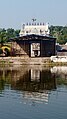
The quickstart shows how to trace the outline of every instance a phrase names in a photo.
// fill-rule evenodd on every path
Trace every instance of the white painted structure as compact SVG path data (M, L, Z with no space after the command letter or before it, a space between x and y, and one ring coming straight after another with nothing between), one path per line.
M31 46L31 57L36 57L40 56L40 43L32 43Z
M33 22L32 24L30 23L25 24L27 25L23 24L21 28L19 36L20 35L21 36L33 34L40 35L49 35L49 29L48 24L41 23L37 23Z
M56 62L67 62L67 56L52 56L50 57L51 61Z

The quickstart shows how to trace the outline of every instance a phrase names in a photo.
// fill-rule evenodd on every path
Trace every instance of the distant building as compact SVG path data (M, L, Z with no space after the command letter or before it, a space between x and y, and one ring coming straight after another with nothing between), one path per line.
M56 51L58 56L67 56L67 44L59 45L61 44L56 44Z

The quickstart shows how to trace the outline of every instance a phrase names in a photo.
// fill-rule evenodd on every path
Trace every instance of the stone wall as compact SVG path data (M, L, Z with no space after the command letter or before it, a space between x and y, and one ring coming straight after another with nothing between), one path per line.
M15 42L12 42L12 49L14 49L15 55L21 56L28 55L29 55L29 45L28 44L23 42L24 43L18 42L19 43Z

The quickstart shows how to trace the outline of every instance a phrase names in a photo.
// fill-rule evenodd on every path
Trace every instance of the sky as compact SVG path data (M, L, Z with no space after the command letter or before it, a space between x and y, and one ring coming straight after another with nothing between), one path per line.
M22 24L24 23L31 22L32 22L32 18L36 18L37 23L40 22L49 23L49 25L60 25L64 26L67 25L67 0L0 0L0 28L5 28L5 29L9 28L20 29Z

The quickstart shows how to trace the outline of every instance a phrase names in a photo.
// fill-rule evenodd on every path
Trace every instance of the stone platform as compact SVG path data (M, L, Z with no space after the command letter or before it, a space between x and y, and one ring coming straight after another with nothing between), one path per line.
M24 65L22 64L27 65L38 65L49 64L51 61L49 57L44 57L46 58L42 57L33 58L25 57L0 57L0 64L13 64Z

